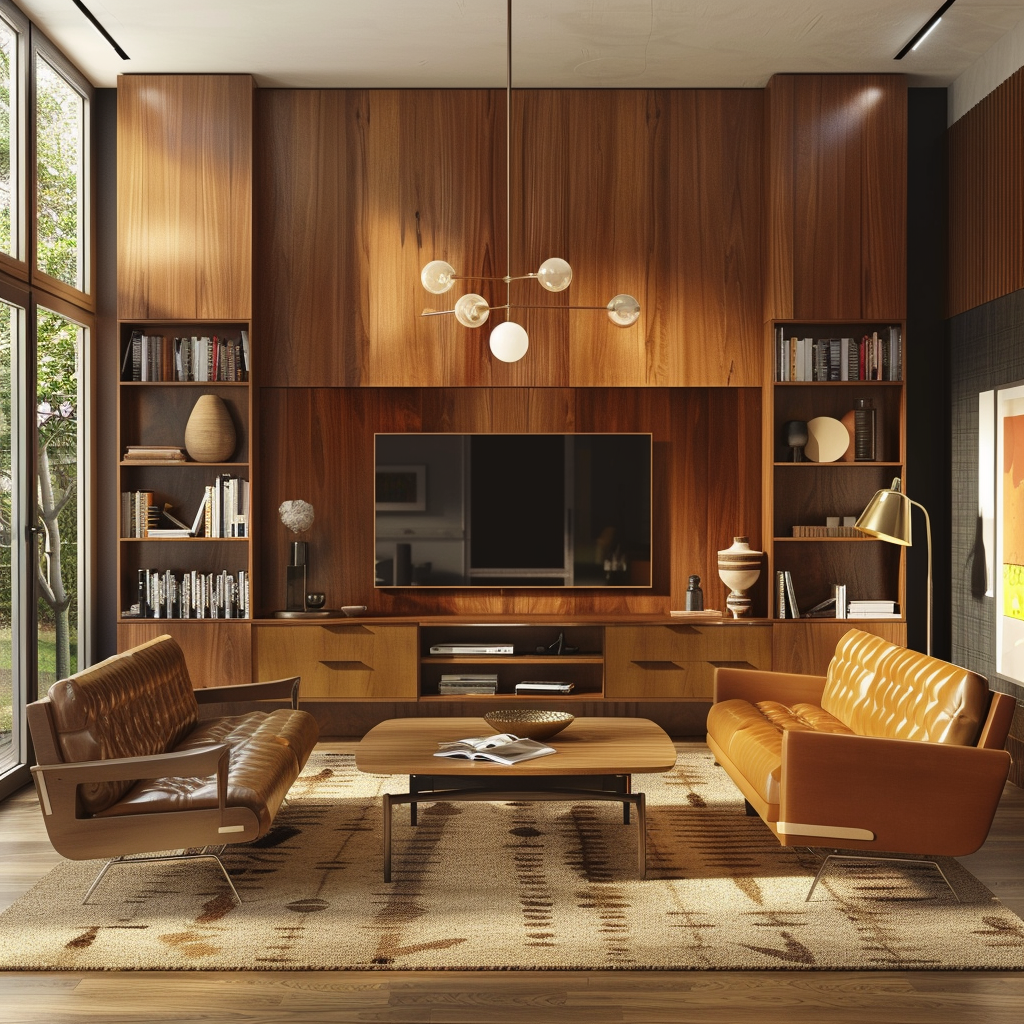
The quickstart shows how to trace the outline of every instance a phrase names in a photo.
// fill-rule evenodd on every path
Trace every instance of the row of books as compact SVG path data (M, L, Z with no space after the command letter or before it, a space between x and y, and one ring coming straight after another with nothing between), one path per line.
M831 617L855 619L880 618L902 618L895 601L869 599L846 600L846 585L834 585L833 596L812 607L805 613L805 617ZM800 618L801 614L795 594L791 573L779 570L775 574L776 598L777 618Z
M156 382L238 382L248 380L249 366L248 332L243 330L238 338L200 336L168 338L160 335L146 335L139 331L133 331L123 359L121 378L127 381Z
M800 612L790 571L776 571L775 575L776 595L776 617L781 618L800 618Z
M863 336L859 342L852 337L820 339L785 337L785 327L777 326L775 341L775 380L785 382L831 382L880 380L895 381L902 380L902 341L900 328L895 326Z
M155 538L170 539L205 536L209 538L243 538L248 536L250 493L249 481L227 474L220 474L214 483L205 487L204 496L190 526L173 514L171 503L157 504L154 492L149 490L125 491L121 493L121 536L127 538Z
M855 527L851 526L794 525L792 529L792 538L824 538L831 537L864 538L866 535Z
M246 570L203 573L197 570L172 570L138 569L138 599L124 615L130 618L186 619L249 619L250 611L249 575Z

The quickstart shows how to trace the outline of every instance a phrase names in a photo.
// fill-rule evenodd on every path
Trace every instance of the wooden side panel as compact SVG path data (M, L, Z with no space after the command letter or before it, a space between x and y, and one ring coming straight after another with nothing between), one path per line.
M118 77L118 315L122 318L197 317L195 226L196 228L197 161L194 120L197 102L196 80L194 76L149 75Z
M648 383L663 385L760 385L762 372L761 344L762 182L764 105L760 93L746 90L668 90L657 93L662 120L656 138L656 243L653 257L654 305L647 311Z
M197 269L196 292L196 316L202 319L230 318L249 319L252 315L253 102L254 82L249 76L199 76L196 85L196 223L195 228Z
M949 128L949 315L954 315L1024 287L1024 103L1024 69L1019 70Z
M774 623L772 627L773 639L772 667L774 671L825 675L839 639L853 627L882 637L893 644L906 645L906 623L863 620L852 620L828 622L816 622L793 620Z
M793 317L793 270L794 250L793 187L794 165L794 126L793 122L795 78L790 75L777 75L771 79L765 91L765 213L766 235L764 243L765 253L765 319Z
M688 574L697 573L704 578L708 607L724 607L725 591L717 577L715 552L741 532L760 546L760 404L757 390L683 389L436 388L359 389L261 388L259 419L275 428L261 431L259 462L261 468L259 558L256 607L265 614L283 606L287 545L292 536L278 523L278 506L284 499L301 498L314 504L317 519L310 533L311 589L326 592L328 605L366 604L370 614L521 613L652 613L683 607ZM650 431L653 436L653 587L617 590L373 588L373 434L393 431L482 432L513 431Z
M907 84L903 76L865 75L858 96L863 113L862 141L860 148L862 163L862 222L861 255L862 318L900 319L906 312L907 143Z
M118 313L121 318L160 318L247 319L251 317L252 203L252 79L248 76L192 75L138 75L118 78Z
M174 637L182 648L192 683L194 688L245 684L253 681L251 655L251 627L249 623L237 622L206 622L171 620L141 620L137 622L124 622L117 625L117 643L119 653L166 633ZM276 678L272 676L257 676L255 680Z

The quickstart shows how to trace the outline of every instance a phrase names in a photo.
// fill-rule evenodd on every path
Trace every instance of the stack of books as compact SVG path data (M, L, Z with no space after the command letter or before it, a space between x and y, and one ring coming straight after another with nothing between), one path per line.
M572 692L574 684L570 683L550 681L525 681L515 684L515 694L537 695L550 694L567 694Z
M248 331L241 331L239 338L224 338L216 336L168 337L145 335L140 331L133 331L123 359L121 379L125 381L148 382L239 382L248 380L249 362Z
M129 445L124 454L123 461L130 462L168 462L175 463L187 461L185 452L181 447L153 445Z
M468 673L464 674L442 674L439 683L439 694L444 695L496 695L498 687L498 679L497 674L482 673Z
M850 600L848 618L900 618L901 616L894 601L876 600Z
M800 612L791 575L789 571L777 571L775 574L777 618L800 618Z

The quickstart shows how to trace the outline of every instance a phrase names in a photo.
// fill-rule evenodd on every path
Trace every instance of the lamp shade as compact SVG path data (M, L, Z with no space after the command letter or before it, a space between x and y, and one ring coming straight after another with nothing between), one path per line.
M855 524L857 530L884 541L904 546L911 546L911 512L912 502L901 490L901 480L896 478L889 489L877 490Z
M490 335L489 344L491 351L496 358L504 362L516 362L524 356L528 348L529 341L527 332L523 327L513 321L507 321L497 325Z

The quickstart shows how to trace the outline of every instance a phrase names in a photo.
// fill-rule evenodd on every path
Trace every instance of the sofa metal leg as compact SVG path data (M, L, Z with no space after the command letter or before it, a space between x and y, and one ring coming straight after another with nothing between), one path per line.
M118 856L107 861L89 888L81 904L88 905L91 896L110 868L116 865L126 864L172 862L186 860L212 860L217 863L237 903L242 906L242 901L233 882L224 865L218 852L213 852L213 848L207 847L198 852L187 852L179 854L140 857L136 856ZM214 848L219 851L223 850L223 846Z
M806 898L805 902L809 902L817 885L830 862L834 860L855 860L907 864L920 864L931 865L939 874L956 901L960 903L960 899L941 867L935 860L903 857L885 857L854 853L831 853L824 858L813 880Z

